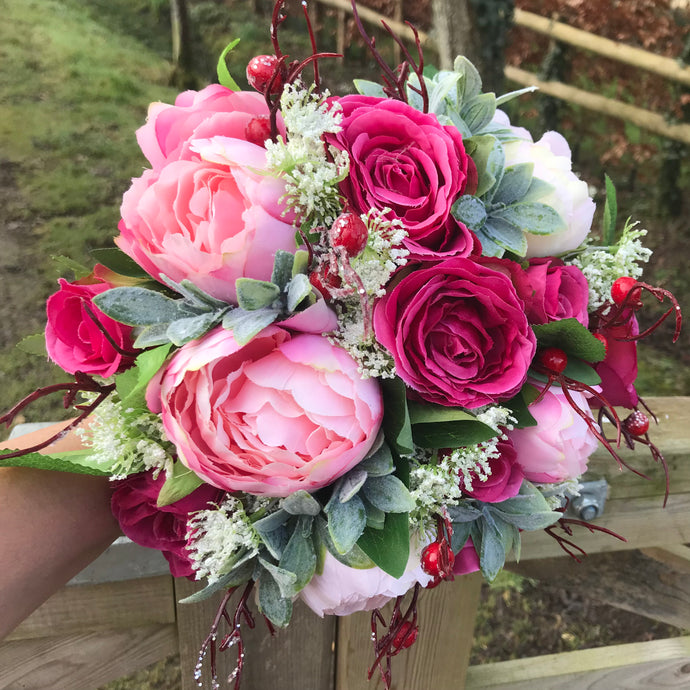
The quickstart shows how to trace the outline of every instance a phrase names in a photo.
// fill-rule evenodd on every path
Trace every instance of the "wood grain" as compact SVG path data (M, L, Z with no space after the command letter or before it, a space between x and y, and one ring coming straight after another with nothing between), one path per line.
M177 631L173 624L139 627L128 630L115 630L13 641L3 644L0 648L0 690L93 690L103 684L142 669L177 651Z
M152 624L175 623L175 612L172 579L169 575L159 577L91 585L83 585L64 587L31 615L7 637L7 641L13 640L65 635L109 628L128 628Z
M643 688L648 689L672 687L682 688L690 686L690 637L668 639L622 645L618 645L495 663L469 668L465 687L469 690L488 688L495 690L559 690L563 688L570 690L610 690L614 688Z
M448 689L460 688L468 666L482 577L476 572L434 589L422 591L419 600L419 635L415 644L393 659L391 690L429 690L429 688ZM366 669L373 659L373 650L371 642L370 613L362 612L338 620L336 690L381 690L383 685L378 674L368 683Z

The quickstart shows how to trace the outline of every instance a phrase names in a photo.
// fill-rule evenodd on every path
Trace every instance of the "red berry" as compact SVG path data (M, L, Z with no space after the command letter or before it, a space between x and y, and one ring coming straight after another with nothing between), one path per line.
M433 577L443 579L451 575L455 559L455 556L449 546L446 542L432 542L422 551L421 558L421 565L424 572Z
M613 284L611 288L611 297L614 303L618 305L622 304L630 292L637 281L633 278L629 276L625 276L617 279ZM638 300L640 295L640 290L636 289L632 296L633 300Z
M330 295L332 289L339 289L342 285L342 281L338 273L333 273L326 264L322 264L309 274L309 279L312 285L327 299Z
M330 241L333 247L342 247L345 251L347 255L353 257L359 255L363 250L367 243L368 237L368 231L366 225L358 215L349 211L340 215L334 222L329 232Z
M642 436L647 433L649 426L649 419L645 414L638 410L631 413L623 422L625 429L633 436Z
M255 57L250 60L247 66L246 71L247 80L252 87L261 93L265 93L272 79L271 94L275 94L281 91L283 84L283 80L281 75L277 74L275 79L272 78L279 64L279 59L274 55L261 55Z
M408 648L413 645L417 638L418 634L418 627L410 622L408 621L404 621L395 635L392 644L393 650L398 651L402 649Z
M563 372L567 365L568 361L566 353L559 348L551 347L542 349L538 357L539 362L546 370L559 374Z
M258 116L249 121L245 129L245 134L247 141L263 147L266 140L271 138L271 126L269 116Z
M593 336L603 344L605 349L605 355L608 354L608 342L606 338L603 334L597 333L593 333Z

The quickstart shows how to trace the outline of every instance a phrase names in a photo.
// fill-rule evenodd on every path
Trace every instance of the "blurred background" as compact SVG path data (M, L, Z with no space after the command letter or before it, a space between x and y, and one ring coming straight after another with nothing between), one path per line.
M232 75L245 87L244 66L253 55L272 52L268 29L273 2L262 0L3 0L0 32L0 408L4 409L36 388L65 378L35 351L31 338L19 350L18 341L43 331L45 299L56 289L56 278L70 275L70 260L90 265L89 250L113 245L122 194L146 166L133 133L144 121L149 101L172 102L180 88L200 88L214 80L217 57L232 37L243 39L227 61ZM509 91L537 78L558 85L510 104L511 121L528 128L537 140L545 130L557 129L567 137L573 150L573 164L602 208L605 172L618 186L620 224L630 215L650 231L646 242L655 252L643 279L670 289L690 312L689 207L690 81L679 81L673 67L690 59L688 0L364 0L359 5L397 21L410 20L422 31L426 63L442 66L445 52L460 45L482 68L488 90ZM675 633L618 611L613 621L588 600L510 576L486 592L473 663L525 655L538 646L541 653ZM352 77L378 79L379 73L357 30L345 0L311 0L309 10L320 50L344 52L344 59L320 62L325 84L335 93L350 91ZM690 395L688 329L672 347L670 323L640 347L639 389L642 395ZM289 17L279 32L283 51L298 59L312 50L300 1L288 0ZM626 46L646 51L649 64L664 56L656 73L603 56L593 35ZM24 421L54 420L64 415L59 399L41 399L27 410ZM169 665L127 687L175 687L175 669ZM389 37L367 19L365 23L383 56L392 64L400 56ZM590 33L551 34L537 19L544 18Z

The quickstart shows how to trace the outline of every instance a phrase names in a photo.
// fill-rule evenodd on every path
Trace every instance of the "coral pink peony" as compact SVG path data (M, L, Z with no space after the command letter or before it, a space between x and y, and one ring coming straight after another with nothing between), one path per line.
M394 357L397 375L424 400L442 405L472 408L508 399L517 393L524 382L536 347L535 338L525 316L523 303L518 296L510 279L503 273L466 258L454 258L429 266L425 266L404 276L375 306L373 319L376 338Z
M92 302L93 297L111 288L111 284L101 281L92 283L79 281L74 283L59 279L60 290L47 299L46 349L50 358L67 372L73 374L77 371L106 378L131 366L133 359L118 352L113 346L103 331L107 331L108 337L124 351L132 347L131 327L118 323L101 312ZM94 318L88 314L90 310Z
M588 458L597 447L598 441L588 425L570 405L559 388L552 386L540 401L530 406L530 411L537 422L537 426L515 429L507 433L517 452L517 461L529 481L544 483L558 482L576 478L585 472ZM572 390L570 394L580 409L591 415L586 397L581 393Z
M234 92L216 83L198 92L186 91L178 95L173 105L157 102L150 105L146 124L137 131L137 139L142 151L154 169L159 169L167 163L179 159L191 159L196 157L191 147L193 140L221 136L237 139L254 140L247 136L247 127L254 119L268 116L268 110L264 97L260 94L252 92Z
M346 351L319 335L303 334L293 336L287 331L273 325L267 328L242 348L238 345L229 331L219 328L202 339L185 345L173 357L160 377L148 387L147 400L152 411L161 413L166 435L175 444L181 461L211 484L223 489L272 496L285 496L299 489L311 491L329 484L364 458L374 443L382 420L383 409L380 385L373 379L362 380L357 370L357 364Z
M157 499L165 480L164 472L154 479L151 471L133 475L117 482L111 500L112 511L125 535L139 545L160 550L168 562L173 577L187 577L191 579L194 573L186 548L187 523L191 513L210 508L212 504L219 504L222 500L223 492L209 485L203 485L184 498L169 505L157 507Z
M462 256L473 243L471 233L457 222L446 224L452 204L463 193L467 181L468 161L460 133L455 127L441 125L435 115L423 113L400 101L351 94L338 100L344 114L341 131L326 138L329 143L349 153L351 174L341 183L341 190L353 210L363 214L372 209L391 209L387 217L402 220L408 235L404 244L413 254L432 255L459 252Z
M146 171L124 195L121 211L120 234L114 242L158 281L161 273L176 281L187 279L213 296L231 303L236 301L235 280L240 277L268 280L271 276L275 252L280 249L295 252L295 228L281 215L283 210L278 202L285 189L277 180L258 173L265 167L265 152L261 147L239 140L218 139L204 143L204 154L215 161L174 161L159 171Z

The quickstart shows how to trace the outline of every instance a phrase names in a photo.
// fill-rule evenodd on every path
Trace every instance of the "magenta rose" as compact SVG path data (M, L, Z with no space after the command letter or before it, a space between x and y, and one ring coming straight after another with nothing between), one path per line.
M497 442L498 457L489 457L488 462L491 473L483 482L476 474L472 477L471 489L467 489L461 477L460 485L464 494L472 498L489 503L497 503L516 496L519 492L524 476L521 466L517 462L517 454L510 439L502 439Z
M123 532L128 538L139 545L160 550L168 562L173 577L193 578L194 572L186 547L187 522L191 513L209 508L222 501L223 492L209 485L203 485L181 500L166 506L157 507L157 498L165 480L164 472L154 479L151 471L130 476L117 482L111 500L111 509Z
M337 100L343 110L342 131L327 137L328 143L348 152L350 159L350 174L341 184L341 190L352 208L359 213L365 213L372 209L391 209L388 218L402 221L408 233L405 245L412 253L419 252L424 255L447 252L449 247L468 245L467 229L457 223L445 226L452 204L463 193L467 181L468 161L460 133L455 127L441 125L436 116L423 113L398 100L355 95L350 95Z
M583 326L588 327L588 282L577 266L567 265L557 258L540 258L530 260L527 274L533 290L533 295L527 302L527 316L531 324L544 324L552 321L575 317Z
M471 538L470 537L465 544L455 557L453 568L453 574L458 575L468 574L480 570L480 564L479 558Z
M357 364L348 353L319 335L301 334L294 336L282 328L271 325L244 346L239 346L229 331L220 328L178 350L159 378L148 387L147 400L152 411L160 412L167 437L174 443L181 461L209 483L225 490L272 496L286 496L299 489L310 491L328 485L363 459L371 449L381 425L383 410L381 391L375 378L361 379Z
M161 273L176 281L187 279L213 296L231 303L236 303L235 280L240 277L268 280L271 276L275 252L280 249L295 252L295 228L281 214L284 209L278 202L285 188L275 179L259 174L265 167L265 150L253 144L235 139L221 139L205 142L204 155L215 161L173 161L159 171L146 171L124 195L121 211L120 233L115 243L158 281Z
M137 131L137 139L142 151L155 170L174 160L198 158L190 147L193 140L219 136L254 141L247 134L247 126L253 119L267 117L269 113L264 97L260 93L248 92L234 92L215 83L199 91L186 91L178 95L174 105L157 102L150 105L146 124Z
M595 451L598 445L598 440L582 417L572 408L559 388L552 386L540 401L530 406L529 410L537 422L536 426L509 431L508 435L514 446L517 454L517 461L529 481L543 483L557 482L578 477L585 472L589 456ZM592 418L586 396L576 391L569 391L578 408Z
M510 279L504 274L465 258L454 258L407 273L375 306L373 319L376 339L393 355L398 376L424 400L442 405L474 408L510 398L518 392L525 380L536 346L535 338L525 316L523 303L518 296Z
M636 341L625 340L625 338L637 336L639 332L639 326L635 315L630 315L629 321L621 324L596 330L605 337L607 342L607 353L605 359L596 365L596 371L601 378L601 393L610 405L631 408L637 407L638 401L638 395L634 384L637 377L637 345Z
M121 350L130 350L132 346L132 328L115 321L101 312L93 303L94 296L114 287L106 282L70 282L59 279L60 290L48 298L46 307L47 313L47 323L45 333L47 351L50 358L68 373L73 374L77 371L106 378L131 366L134 359L119 352L110 341L114 342Z

